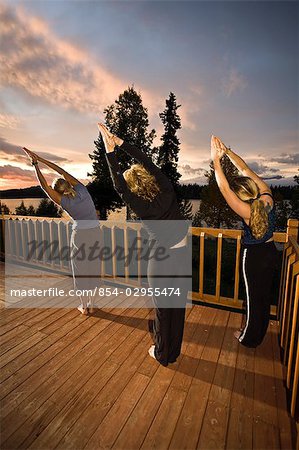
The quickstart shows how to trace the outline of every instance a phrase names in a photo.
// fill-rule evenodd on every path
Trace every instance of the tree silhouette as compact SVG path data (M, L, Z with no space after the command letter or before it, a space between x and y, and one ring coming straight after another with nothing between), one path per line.
M27 209L27 215L30 216L35 216L36 214L36 209L32 206L34 205L29 205L29 207Z
M6 214L10 214L10 210L6 204L1 203L1 200L0 203L0 207L1 213Z
M43 217L61 217L62 213L62 210L52 201L48 199L42 199L39 204L39 205L36 210L36 216Z
M15 211L16 215L26 216L28 215L28 211L24 203L24 201L22 201L19 206L15 208Z
M164 133L161 138L162 144L158 149L157 164L161 170L168 178L172 183L175 190L181 211L185 219L192 220L192 206L191 202L183 198L179 183L181 175L178 171L178 163L180 147L180 142L176 132L181 128L181 121L177 111L181 107L177 103L176 97L174 93L170 92L168 99L166 99L166 106L163 112L159 114L159 115L164 126Z
M157 164L172 183L174 187L177 187L181 175L178 171L178 157L180 149L180 142L176 132L181 128L181 121L177 111L181 105L177 105L176 98L174 94L170 91L169 97L166 101L166 109L161 113L159 115L164 126L164 133L161 138L162 143L158 150Z
M133 144L152 157L155 151L151 148L155 135L155 130L148 131L149 123L147 110L143 105L141 95L137 93L133 86L130 86L121 94L115 102L104 110L105 120L106 125L112 133ZM105 157L105 150L101 137L95 142L96 148L93 154L89 155L93 162L93 170L92 175L94 180L89 187L90 192L94 199L97 208L99 209L101 218L106 219L108 210L114 210L122 205L121 199L114 191L108 166ZM119 151L118 155L122 172L132 165L133 161L126 153Z

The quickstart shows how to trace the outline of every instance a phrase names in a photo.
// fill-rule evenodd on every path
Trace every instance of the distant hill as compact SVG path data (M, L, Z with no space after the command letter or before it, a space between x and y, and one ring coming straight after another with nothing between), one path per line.
M12 189L4 190L0 191L0 199L14 199L33 198L45 198L47 197L43 190L42 190L40 186L32 186L32 187L20 189Z

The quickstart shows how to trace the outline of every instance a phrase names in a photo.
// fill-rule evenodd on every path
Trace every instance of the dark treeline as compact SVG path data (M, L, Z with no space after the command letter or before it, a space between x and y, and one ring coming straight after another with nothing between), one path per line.
M202 188L205 186L194 183L192 184L180 184L178 188L181 197L187 199L201 199Z
M277 186L271 186L271 189L275 198L276 198L279 200L290 200L293 198L294 194L295 191L296 193L297 186L283 186L279 185Z
M34 198L46 198L46 194L45 193L40 186L32 186L32 187L17 189L9 189L0 191L0 199L15 199Z
M62 209L57 206L54 202L47 198L43 198L35 209L33 205L25 206L24 201L21 201L20 205L15 208L15 214L21 216L30 216L45 217L58 218L62 216ZM10 210L6 204L0 201L1 212L3 211L4 214L11 214Z
M27 188L16 189L12 189L4 190L0 191L0 199L13 199L36 198L46 198L46 195L42 189L38 186L34 186ZM200 185L196 183L190 184L179 184L178 189L182 198L189 199L201 199L203 189L205 185ZM275 197L282 200L291 200L296 190L296 186L280 186L270 186L273 192Z

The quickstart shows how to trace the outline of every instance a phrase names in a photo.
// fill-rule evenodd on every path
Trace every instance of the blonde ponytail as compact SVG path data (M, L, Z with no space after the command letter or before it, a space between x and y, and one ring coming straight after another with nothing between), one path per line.
M234 177L231 182L230 185L231 188L240 199L250 204L251 210L250 217L249 226L253 235L255 239L260 239L264 236L267 231L268 225L268 215L265 206L264 202L259 198L260 194L259 189L257 185L251 178L247 177L243 177Z
M254 200L251 204L251 212L249 225L253 236L257 239L261 239L267 231L268 227L268 215L265 206L264 202L258 198Z
M76 192L72 186L68 181L63 178L57 178L57 179L53 181L52 186L54 190L61 194L66 196L70 198L74 198L76 196Z

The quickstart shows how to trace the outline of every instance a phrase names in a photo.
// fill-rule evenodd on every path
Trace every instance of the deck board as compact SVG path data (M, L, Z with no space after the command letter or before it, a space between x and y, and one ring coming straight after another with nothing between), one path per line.
M196 305L187 311L182 354L177 362L165 368L148 356L147 351L152 341L147 329L147 321L153 311L143 308L115 308L110 297L105 308L88 317L82 316L74 309L61 308L21 309L1 309L1 316L1 416L1 446L2 450L24 448L49 450L54 449L112 448L117 449L237 449L292 449L292 423L286 409L286 401L283 383L283 368L280 362L277 338L278 326L276 322L271 322L266 339L257 350L243 348L233 337L234 330L240 325L241 316L235 313Z

